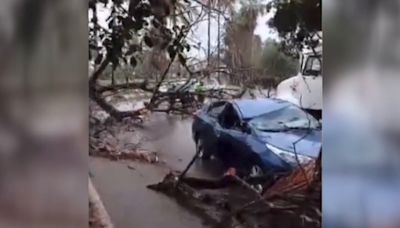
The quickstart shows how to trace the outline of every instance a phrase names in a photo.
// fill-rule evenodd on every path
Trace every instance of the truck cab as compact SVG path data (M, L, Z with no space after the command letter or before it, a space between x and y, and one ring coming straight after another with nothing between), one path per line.
M322 119L322 47L318 48L313 51L309 50L303 51L300 58L299 71L297 75L282 81L277 87L276 91L277 95L276 96L281 99L286 100L299 106L306 111L312 115L316 118L320 120Z

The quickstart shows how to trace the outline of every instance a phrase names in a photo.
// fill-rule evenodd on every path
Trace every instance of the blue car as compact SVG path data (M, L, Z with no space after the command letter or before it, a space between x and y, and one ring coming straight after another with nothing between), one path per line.
M240 175L251 176L260 176L268 173L287 172L298 166L299 162L306 163L317 157L321 148L321 126L319 121L296 105L280 99L265 99L249 100L243 99L230 101L217 101L207 105L194 114L194 119L192 127L192 134L196 147L196 151L202 159L208 159L213 156L220 159L226 167L234 167Z

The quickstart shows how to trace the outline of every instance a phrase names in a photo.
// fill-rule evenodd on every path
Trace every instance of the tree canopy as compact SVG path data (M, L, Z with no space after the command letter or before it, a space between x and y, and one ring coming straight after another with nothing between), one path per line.
M269 11L273 10L274 14L268 25L275 28L282 39L281 45L287 53L295 55L302 47L310 47L320 42L319 33L321 29L321 0L300 0L296 1L282 0L274 0L267 4L257 0L242 2L239 12L234 11L234 0L208 2L196 0L89 0L89 59L95 66L89 81L89 91L90 97L111 115L122 117L126 114L120 115L112 105L107 103L102 95L103 87L97 82L100 76L106 72L111 73L113 79L114 71L120 66L130 65L129 71L144 72L154 75L149 69L157 69L159 76L155 77L158 83L150 89L127 81L123 88L138 88L153 92L153 98L157 95L159 86L175 63L180 64L192 78L193 74L191 69L195 69L200 75L211 74L212 70L220 72L220 55L221 51L227 68L223 70L229 75L234 84L242 84L263 76L284 77L292 75L295 71L296 61L290 58L279 50L277 43L268 42L264 46L259 36L254 35L254 31L257 25L257 18ZM202 65L193 63L186 56L191 47L188 42L188 37L193 26L203 20L204 12L211 13L224 16L225 28L225 44L222 50L218 38L218 59L216 66L209 65L204 69L200 69ZM106 6L106 26L99 22L99 12L98 8L102 5ZM197 66L192 68L187 63ZM142 70L136 71L137 65ZM230 15L225 16L228 10ZM119 88L123 85L114 85ZM221 10L222 5L226 10ZM218 21L218 31L220 26Z
M259 59L258 66L266 76L272 76L282 78L293 76L297 73L298 69L298 61L290 56L289 56L282 52L277 42L273 40L267 40L264 45L261 58Z
M269 26L276 29L282 39L282 43L285 51L292 54L296 55L297 51L306 48L310 48L314 47L322 42L322 37L319 35L322 30L322 15L321 13L322 9L321 0L298 0L294 1L288 0L274 0L267 5L269 10L275 10L274 16L272 18L268 23Z

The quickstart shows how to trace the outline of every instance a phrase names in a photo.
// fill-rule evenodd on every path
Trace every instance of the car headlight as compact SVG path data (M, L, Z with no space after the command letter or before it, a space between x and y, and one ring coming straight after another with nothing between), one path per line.
M276 147L269 144L266 144L267 148L284 160L290 164L293 165L297 166L299 161L302 165L306 164L313 160L313 158L303 155L297 154L298 162L296 158L296 156L294 152L292 152L286 151Z

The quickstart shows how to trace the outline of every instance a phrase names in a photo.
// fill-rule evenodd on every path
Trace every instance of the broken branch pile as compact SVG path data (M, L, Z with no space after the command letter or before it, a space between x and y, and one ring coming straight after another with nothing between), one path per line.
M304 177L304 172L298 169L286 176L281 177L277 180L272 176L261 179L256 178L244 180L234 175L228 175L216 180L212 180L188 177L183 177L179 179L179 173L171 173L166 176L163 181L157 184L148 186L151 189L162 192L174 198L181 204L202 217L204 221L216 227L320 227L321 213L321 195L320 180L315 179L315 163L311 163L305 167L307 177ZM262 194L253 186L257 185L270 186ZM275 181L272 184L267 182ZM316 185L315 181L320 181Z
M132 124L131 120L128 119L122 122L109 118L107 122L103 123L91 117L90 124L89 155L103 157L115 160L135 160L153 163L160 162L156 152L148 151L140 148L142 140L145 139L138 134L135 134L134 127L137 126ZM134 143L128 143L119 136L121 134L125 134L128 133L133 136L129 139L136 138Z
M277 195L283 195L288 193L299 192L303 192L309 188L314 179L315 167L315 162L311 162L301 168L305 169L303 170L299 168L293 171L290 175L283 177L276 181L276 183L267 190L263 195L265 199L271 198Z

